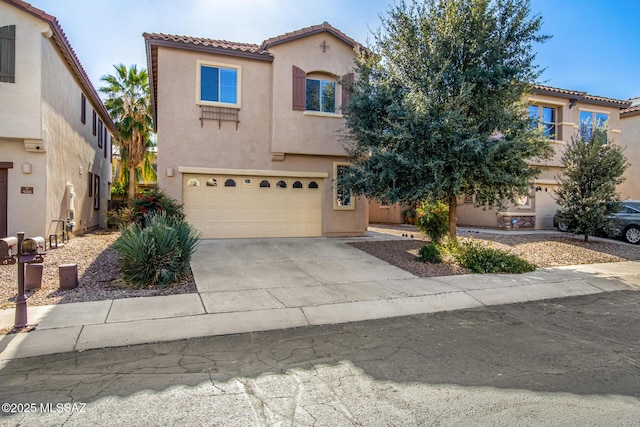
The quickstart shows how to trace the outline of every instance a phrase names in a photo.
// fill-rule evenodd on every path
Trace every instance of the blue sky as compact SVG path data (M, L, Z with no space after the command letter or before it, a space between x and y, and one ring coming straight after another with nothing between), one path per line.
M96 88L100 86L100 77L112 71L113 64L122 63L147 67L142 32L160 32L252 43L259 43L264 39L325 21L364 44L371 38L371 32L380 26L380 14L386 13L392 0L325 0L321 3L294 0L31 0L33 5L57 17ZM543 33L553 35L552 39L536 46L538 65L545 68L540 83L562 88L586 91L590 94L620 99L640 96L640 0L531 0L532 12L543 16Z

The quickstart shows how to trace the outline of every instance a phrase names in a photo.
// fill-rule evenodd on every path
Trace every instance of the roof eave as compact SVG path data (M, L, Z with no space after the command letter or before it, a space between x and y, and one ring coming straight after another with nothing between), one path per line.
M329 33L354 48L361 46L352 40L344 35L330 28L321 27L316 29L305 32L299 34L295 34L282 39L275 40L271 42L267 43L263 43L262 47L266 50L274 46L303 38L317 34L325 32Z
M264 54L223 48L219 47L198 45L168 40L161 40L145 37L148 45L159 46L202 52L221 55L231 56L264 61L272 62L274 58L269 54Z

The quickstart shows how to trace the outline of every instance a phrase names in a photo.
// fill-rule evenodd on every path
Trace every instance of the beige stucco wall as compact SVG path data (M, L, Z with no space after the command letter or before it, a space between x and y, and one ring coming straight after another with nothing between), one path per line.
M16 34L15 83L0 83L0 137L37 139L41 139L41 126L40 85L34 85L33 82L39 82L41 69L40 42L43 33L48 31L49 27L40 20L5 3L0 1L0 26L11 25L16 25Z
M13 162L13 168L8 169L7 187L8 191L8 200L7 207L8 211L7 226L8 236L15 236L17 232L25 232L27 236L40 235L44 236L46 188L45 177L45 155L41 153L26 152L22 140L9 140L0 138L0 161L6 161ZM21 187L33 187L33 194L21 194ZM27 163L31 165L32 174L23 173L22 166Z
M278 169L271 166L270 136L271 132L271 88L272 72L270 63L228 56L214 55L160 47L158 51L157 117L158 153L158 184L174 197L181 198L181 179L166 178L167 167L176 169L180 166L208 167L213 168ZM196 85L196 60L203 60L242 67L242 106L238 113L240 122L237 131L235 122L222 122L219 129L218 121L205 121L201 127L199 106L195 103Z
M313 36L276 46L271 50L276 59L271 62L162 47L158 47L157 90L158 185L178 200L182 200L182 174L178 169L186 167L302 172L326 172L328 176L324 183L323 210L323 235L361 235L366 229L366 201L357 198L355 210L333 210L333 194L334 162L344 161L344 153L335 131L343 126L344 120L341 116L329 117L310 116L300 111L292 111L292 63L304 69L346 74L354 57L350 47L329 35L319 37ZM238 112L239 126L233 122L205 121L201 127L200 109L196 102L197 61L207 61L241 68L241 107ZM318 57L322 51L317 47L325 38L331 46L332 56ZM338 90L336 100L339 107L342 93ZM167 177L168 167L174 171L174 177ZM293 62L295 55L302 55L302 60ZM340 54L347 57L337 59Z
M7 223L9 236L23 230L28 235L40 235L47 238L51 220L69 216L69 198L67 184L73 184L76 196L75 204L76 224L74 231L82 231L93 226L106 226L106 210L109 193L108 182L112 179L108 152L105 160L103 148L97 149L97 137L92 134L92 113L93 107L87 98L87 125L82 124L80 118L80 101L82 91L52 40L48 25L34 17L0 2L0 25L16 24L16 83L0 83L0 162L13 162L13 168L8 171L8 218ZM100 211L93 211L93 198L88 197L88 169L93 161L93 171L101 176L101 192L102 198ZM21 194L21 187L33 187L33 194ZM23 172L23 165L29 164L31 169L30 173Z
M640 200L640 114L635 114L621 119L620 124L621 132L619 145L626 147L624 153L630 165L625 173L626 180L617 188L622 200L629 199Z
M338 82L343 75L353 71L354 55L353 48L328 33L322 33L296 40L269 48L275 58L273 62L273 152L333 155L345 155L339 133L344 127L344 120L341 115L342 85L336 84L336 114L328 114L320 115L314 112L293 111L292 106L292 66L296 66L308 73L320 72L335 76ZM329 46L323 53L321 45L324 40Z
M404 223L404 219L403 212L410 208L399 204L385 205L384 207L378 200L369 200L368 204L369 206L369 220L370 224L381 223L400 224Z
M104 147L98 148L98 136L92 133L92 115L93 107L87 98L86 124L81 123L81 98L82 90L50 39L42 38L42 64L43 68L42 95L43 139L46 143L47 175L47 184L46 221L48 225L52 219L66 218L69 214L68 185L72 185L76 196L74 202L76 226L74 230L80 232L90 228L107 226L106 215L109 192L108 184L111 180L110 152L104 157ZM100 177L100 210L93 210L93 197L89 197L89 170L90 166L92 172ZM109 138L102 144L108 144Z

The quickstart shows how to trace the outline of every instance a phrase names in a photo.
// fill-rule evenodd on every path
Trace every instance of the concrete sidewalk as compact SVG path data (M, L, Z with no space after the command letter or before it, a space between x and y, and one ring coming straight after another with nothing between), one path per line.
M199 292L192 294L112 300L33 307L28 308L29 324L37 324L36 331L0 337L0 360L74 351L220 335L358 321L485 306L640 288L640 262L635 261L539 269L531 273L516 275L463 275L422 279L345 244L349 239L319 239L205 240L191 263ZM15 310L0 310L0 328L13 325Z

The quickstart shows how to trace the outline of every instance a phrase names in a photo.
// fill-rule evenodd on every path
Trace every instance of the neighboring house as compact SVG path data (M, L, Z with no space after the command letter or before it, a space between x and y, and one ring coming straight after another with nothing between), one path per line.
M558 207L553 195L558 188L558 177L562 168L561 157L568 142L577 135L581 125L609 126L608 138L611 143L625 145L621 132L620 110L629 106L631 102L589 95L583 92L561 89L539 85L534 88L529 100L529 115L553 142L555 153L552 159L545 161L533 160L533 163L544 167L543 173L533 182L530 195L521 199L517 205L510 205L504 210L493 209L487 210L473 207L471 198L461 199L458 209L458 226L476 226L498 228L522 228L553 229L553 216Z
M75 223L74 232L80 232L106 225L106 212L111 174L111 135L116 132L114 125L74 52L56 18L20 0L0 0L0 238L23 230L27 236L39 235L48 238L54 227L51 221L71 217Z
M630 165L625 174L626 180L617 188L623 200L629 199L640 200L640 174L639 170L640 166L640 97L630 99L631 105L630 107L621 111L620 118L620 127L622 132L623 140L622 145L626 146L624 153L627 160Z
M354 49L362 48L358 43L326 22L266 40L259 45L163 34L145 34L154 121L158 137L158 186L183 204L187 220L198 228L206 238L317 236L354 236L363 234L367 226L367 202L334 185L335 178L345 171L346 154L342 145L340 132L344 128L343 105L348 96L341 83L353 79Z

